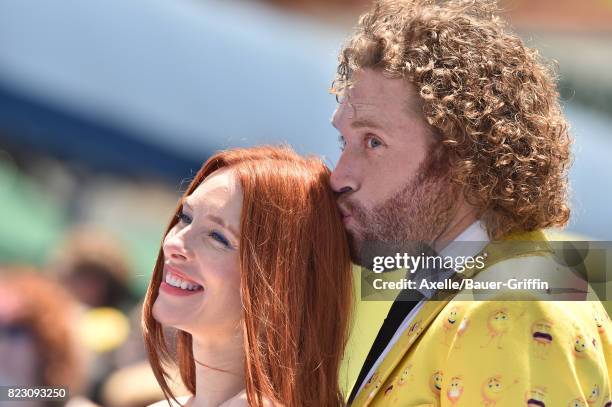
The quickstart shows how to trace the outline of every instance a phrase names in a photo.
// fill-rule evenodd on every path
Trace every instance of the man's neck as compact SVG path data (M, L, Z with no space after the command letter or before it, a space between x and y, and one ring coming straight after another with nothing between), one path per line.
M434 248L439 254L447 245L453 241L464 231L478 219L478 217L475 210L471 207L462 205L457 212L457 214L449 224L447 228L435 239Z
M232 338L221 345L218 341L212 343L194 337L193 346L193 353L196 360L196 392L189 404L190 407L217 407L234 396L245 388L244 365L244 353L241 338Z

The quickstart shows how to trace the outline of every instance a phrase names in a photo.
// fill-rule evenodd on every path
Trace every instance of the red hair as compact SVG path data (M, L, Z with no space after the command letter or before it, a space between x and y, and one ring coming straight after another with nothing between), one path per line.
M249 405L262 406L264 399L290 407L343 405L343 397L338 386L339 367L347 337L352 298L352 284L349 253L343 226L329 182L330 170L318 159L301 157L287 147L265 147L237 149L217 153L208 160L193 179L183 197L189 196L207 177L220 168L232 168L241 184L244 194L242 211L239 256L243 318L246 390ZM164 256L161 247L143 306L143 321L144 337L153 371L167 399L175 398L170 389L163 364L174 362L160 323L153 318L152 310L162 278ZM195 394L195 370L191 335L179 330L175 350L182 381L191 392ZM178 221L174 215L167 228L166 235ZM182 209L179 201L175 214Z

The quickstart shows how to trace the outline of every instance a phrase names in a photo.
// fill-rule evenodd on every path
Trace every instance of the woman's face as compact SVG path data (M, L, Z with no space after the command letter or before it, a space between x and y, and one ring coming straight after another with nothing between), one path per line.
M180 329L197 336L219 335L235 333L242 314L239 261L240 220L243 198L242 189L232 170L222 169L215 172L205 179L191 195L184 200L183 209L179 216L179 221L169 232L163 241L164 264L163 277L158 296L153 307L153 317L162 324Z

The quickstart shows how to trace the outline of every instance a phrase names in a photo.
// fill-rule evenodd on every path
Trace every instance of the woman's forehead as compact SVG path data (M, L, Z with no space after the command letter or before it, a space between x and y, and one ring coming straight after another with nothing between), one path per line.
M233 212L237 211L239 214L242 204L242 189L234 171L230 169L223 168L214 172L203 181L190 196L186 197L184 201L185 205L195 210L200 209L208 209L227 210Z

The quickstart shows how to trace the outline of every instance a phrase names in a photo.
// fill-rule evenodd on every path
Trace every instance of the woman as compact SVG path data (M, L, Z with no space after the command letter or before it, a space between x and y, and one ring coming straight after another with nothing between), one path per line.
M153 370L167 400L174 399L165 375L164 363L178 363L181 379L193 395L185 403L189 406L279 405L289 407L343 405L343 398L338 388L338 371L346 339L352 296L349 254L342 223L332 191L328 186L329 171L320 160L301 157L286 147L260 147L227 151L216 154L205 163L185 192L167 229L146 296L143 314L144 336ZM177 328L176 347L171 351L163 334L163 325Z

